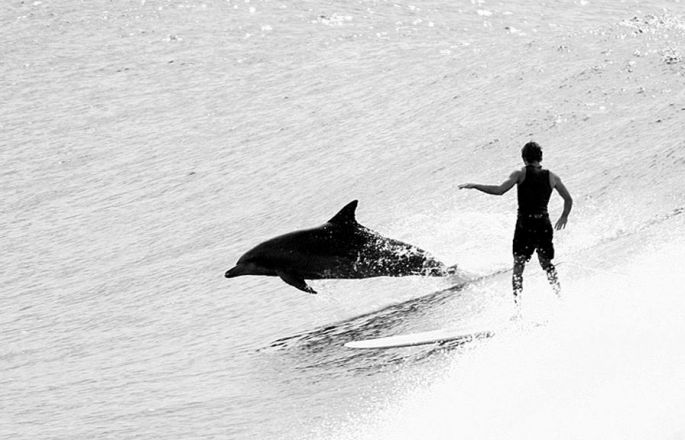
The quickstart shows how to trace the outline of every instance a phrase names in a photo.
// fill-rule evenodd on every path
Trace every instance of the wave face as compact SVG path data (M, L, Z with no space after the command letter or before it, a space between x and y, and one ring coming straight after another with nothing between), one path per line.
M7 52L0 66L4 80L0 258L0 402L4 402L0 436L22 439L87 438L272 438L276 439L517 438L677 439L685 436L682 266L685 229L685 60L685 14L680 3L668 0L621 2L572 1L513 5L476 0L470 2L198 1L82 2L15 2L0 12ZM283 233L317 225L352 199L360 199L357 221L385 236L412 243L449 265L459 263L459 276L445 279L422 277L313 281L319 295L304 295L272 277L223 278L223 271L253 244ZM507 324L512 311L509 267L516 206L514 192L498 198L456 188L468 181L498 184L521 166L519 149L532 138L544 147L544 165L560 176L576 200L568 227L554 237L564 300L557 304L535 261L526 270L522 325L470 343L380 351L352 351L342 346L348 340L484 323ZM554 221L562 209L555 194L549 208Z

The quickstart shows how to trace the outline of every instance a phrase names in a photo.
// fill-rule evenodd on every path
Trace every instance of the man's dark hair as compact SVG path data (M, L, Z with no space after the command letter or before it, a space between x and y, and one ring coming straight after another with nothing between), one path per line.
M542 161L542 149L536 142L532 141L525 144L521 151L522 158L529 163Z

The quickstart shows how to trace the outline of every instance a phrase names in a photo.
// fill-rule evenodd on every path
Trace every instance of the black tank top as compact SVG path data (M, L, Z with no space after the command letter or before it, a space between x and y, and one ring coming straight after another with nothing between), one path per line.
M547 208L552 190L550 183L549 170L545 170L539 167L529 165L525 167L526 172L524 182L519 184L517 189L518 199L519 215L534 215L547 214Z

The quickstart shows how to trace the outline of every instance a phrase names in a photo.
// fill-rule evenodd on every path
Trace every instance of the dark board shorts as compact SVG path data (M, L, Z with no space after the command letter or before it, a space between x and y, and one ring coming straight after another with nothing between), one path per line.
M513 242L513 251L514 257L523 257L528 262L536 249L538 254L543 257L550 260L554 258L553 235L553 229L548 215L546 214L528 216L526 215L520 215L517 220Z

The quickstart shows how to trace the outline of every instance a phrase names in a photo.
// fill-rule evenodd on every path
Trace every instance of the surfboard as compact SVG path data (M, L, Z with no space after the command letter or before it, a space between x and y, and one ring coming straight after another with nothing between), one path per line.
M363 340L351 341L344 344L346 347L356 349L381 349L405 347L415 346L463 340L465 342L481 338L490 337L495 334L494 330L487 328L456 328L452 329L442 329L430 331Z

